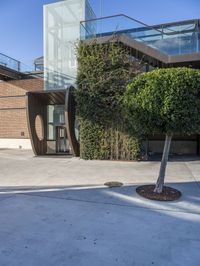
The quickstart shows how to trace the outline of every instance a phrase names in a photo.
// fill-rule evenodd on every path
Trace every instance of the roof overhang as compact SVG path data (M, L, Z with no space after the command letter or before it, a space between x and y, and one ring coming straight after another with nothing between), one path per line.
M17 80L22 78L26 76L26 75L20 72L13 70L2 65L0 65L0 80Z
M143 59L146 62L154 66L160 66L158 67L165 66L165 67L172 66L194 66L200 68L200 53L187 54L171 56L168 55L160 52L158 50L146 45L143 43L135 40L131 38L124 34L116 34L118 35L113 35L100 37L84 40L83 42L89 45L97 43L98 44L106 43L109 42L113 42L120 43L132 49L132 55L139 59Z
M66 90L54 90L50 91L40 91L26 92L27 96L31 97L32 96L38 99L38 101L39 101L46 105L54 105L65 104L65 102Z

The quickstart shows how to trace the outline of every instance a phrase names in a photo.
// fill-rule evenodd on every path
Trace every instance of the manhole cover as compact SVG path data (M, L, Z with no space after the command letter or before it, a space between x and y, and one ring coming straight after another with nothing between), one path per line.
M115 187L119 187L123 186L123 183L115 181L109 181L111 182L107 182L103 185L110 187L110 188Z

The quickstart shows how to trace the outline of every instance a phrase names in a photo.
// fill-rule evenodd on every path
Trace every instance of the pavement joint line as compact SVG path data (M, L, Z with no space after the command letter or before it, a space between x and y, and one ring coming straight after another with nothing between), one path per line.
M39 192L37 193L46 192L57 192L69 190L71 191L74 190L81 188L81 189L85 188L91 188L95 189L104 188L108 188L102 184L88 184L80 185L58 186L48 186L42 185L38 186L38 183L36 186L34 185L35 186L17 187L18 188L12 187L11 190L9 186L5 188L0 186L0 196L2 194L4 194L4 192L9 194L9 192L13 194L26 194L25 192L33 193L34 192ZM37 190L42 190L40 191L35 191ZM126 185L129 186L129 185L130 184ZM131 183L130 186L132 185ZM15 188L14 190L12 189ZM1 191L2 190L3 188L3 191ZM25 191L22 191L23 190Z
M195 183L200 190L200 184L198 180L196 179L191 170L190 167L189 167L187 162L185 162L185 164L188 170L192 176L195 182Z
M131 205L115 203L101 202L85 200L69 198L65 198L55 197L49 196L37 195L30 193L28 194L24 193L20 193L16 195L19 195L33 197L47 198L52 199L62 200L69 201L81 202L85 203L89 203L101 205L109 205L114 206L125 207L141 209L150 210L148 211L156 210L164 212L171 212L176 213L189 214L200 215L200 212L192 212L188 211L174 210L158 208L155 207L155 208L144 206L135 206L137 205L131 206Z
M77 184L67 185L56 185L58 186L52 185L53 186L42 185L41 183L45 182L43 181L40 182L36 183L35 185L19 186L20 187L16 186L11 187L9 186L0 186L0 190L0 195L5 193L3 192L5 192L9 194L9 192L13 194L20 194L24 193L24 194L36 192L40 193L45 192L54 192L65 191L69 190L70 191L75 190L80 188L82 189L86 189L90 188L95 189L105 188L103 189L109 188L103 184L105 183L82 184L84 185ZM146 185L146 184L150 185L154 185L154 182L152 182L146 183L148 182L141 183L136 182L132 183L123 183L122 189L133 187L132 188L139 186ZM167 182L164 184L169 186L170 185L174 183L172 182L168 182L170 181ZM42 190L40 191L35 191L37 190ZM48 180L50 179L48 178L47 178ZM2 190L3 188L3 191L1 191Z

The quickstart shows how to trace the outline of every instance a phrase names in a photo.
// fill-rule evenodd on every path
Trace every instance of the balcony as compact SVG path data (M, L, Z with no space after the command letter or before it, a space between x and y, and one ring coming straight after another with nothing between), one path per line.
M123 14L107 17L84 21L81 22L81 40L87 41L93 39L108 41L113 36L119 41L131 47L136 50L135 55L137 55L137 52L141 52L143 56L147 56L160 62L166 64L171 64L187 62L191 63L194 61L200 62L200 20L190 20L158 25L150 26Z

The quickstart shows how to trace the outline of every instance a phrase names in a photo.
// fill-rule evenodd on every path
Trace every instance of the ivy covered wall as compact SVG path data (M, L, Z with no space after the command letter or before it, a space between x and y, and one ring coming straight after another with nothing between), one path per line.
M129 55L129 50L116 43L98 44L93 42L88 45L81 42L77 50L78 56L78 76L77 81L78 87L76 91L77 110L80 124L80 156L84 159L99 159L132 160L138 159L140 154L140 138L133 133L128 127L128 122L124 119L122 100L127 85L140 71L139 66Z

